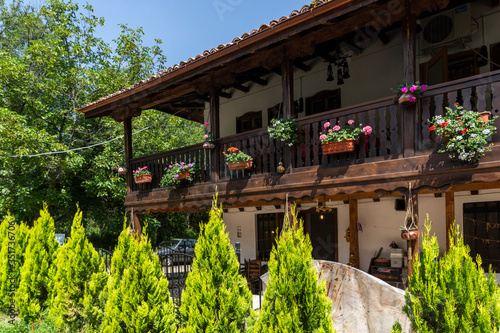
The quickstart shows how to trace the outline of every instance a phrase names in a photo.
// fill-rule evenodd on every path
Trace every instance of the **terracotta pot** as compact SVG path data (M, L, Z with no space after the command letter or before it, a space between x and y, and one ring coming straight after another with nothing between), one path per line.
M487 122L489 121L489 117L491 114L492 113L488 111L484 111L482 112L478 112L479 115L478 120L482 122ZM459 120L463 117L458 117L455 119ZM461 122L460 124L462 124Z
M399 101L398 99L399 104L405 104L414 103L416 100L414 102L410 102L410 97L416 97L411 93L403 93L399 99Z
M242 162L228 163L228 169L232 171L236 170L249 169L253 166L253 159L251 159L244 162Z
M355 141L352 139L348 139L350 140L346 140L338 142L323 143L322 146L323 154L334 154L339 153L350 152L355 150Z
M135 182L135 183L139 184L144 183L148 183L152 181L152 175L150 174L144 174L146 175L141 175L137 177L134 178Z
M203 147L205 149L213 149L215 148L215 144L211 142L204 142Z
M118 168L118 173L122 174L126 174L128 170L126 167L120 166Z
M409 229L407 230L401 230L401 238L405 240L414 240L418 238L419 236L419 230L417 229Z
M182 171L179 175L178 179L180 180L185 179L189 177L190 177L191 173L190 171Z

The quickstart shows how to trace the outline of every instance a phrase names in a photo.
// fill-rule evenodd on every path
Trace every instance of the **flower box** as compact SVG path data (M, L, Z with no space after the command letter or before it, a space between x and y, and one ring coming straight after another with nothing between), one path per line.
M229 170L233 171L237 170L250 169L253 165L253 159L249 159L249 160L242 162L237 162L227 163L228 167Z
M180 180L185 179L189 177L190 177L191 173L190 171L183 171L178 175L178 179Z
M401 230L401 238L404 240L414 240L418 238L419 234L419 230L417 229L404 229L406 230Z
M353 139L349 139L343 141L335 142L323 143L322 146L323 154L334 154L338 153L351 152L355 150L355 140Z
M213 149L215 148L215 144L211 142L204 142L203 147L205 149Z
M489 121L489 117L491 114L491 112L489 111L485 111L477 113L479 114L478 121L483 122L487 122ZM458 117L455 119L459 120L463 117ZM460 124L462 124L461 121Z
M404 93L398 100L399 104L403 104L403 105L407 104L411 104L415 102L416 99L414 95L410 93Z
M143 174L145 175L141 175L134 178L135 182L135 183L139 184L144 183L148 183L152 181L152 175L150 174Z

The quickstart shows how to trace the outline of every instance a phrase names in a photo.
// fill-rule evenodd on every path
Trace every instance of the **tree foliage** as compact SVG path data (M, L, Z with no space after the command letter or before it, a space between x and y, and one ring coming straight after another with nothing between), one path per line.
M135 29L120 24L121 32L110 45L94 34L97 28L104 26L104 18L96 16L91 5L80 6L70 0L47 0L39 7L15 0L8 4L0 0L0 217L10 211L20 220L33 221L43 201L51 208L58 232L70 234L72 215L66 208L79 203L86 214L83 222L87 227L89 239L105 247L107 239L115 239L121 230L126 179L111 168L124 162L123 139L111 140L123 136L123 125L108 118L86 119L76 111L79 107L129 86L163 69L166 62L159 39L151 47L143 44L144 31L140 28ZM152 126L132 138L134 155L139 156L201 142L203 130L201 125L156 111L145 111L142 116L133 120L133 132ZM32 156L43 153L81 148L107 141L93 148L66 153Z
M168 280L164 277L158 257L153 253L151 245L146 234L138 235L130 234L128 228L124 228L119 237L118 244L112 257L111 270L111 275L104 291L107 295L107 301L105 305L103 321L99 331L112 333L127 332L134 332L138 333L147 332L176 332L175 318L173 304L168 288Z
M19 317L26 321L36 319L42 311L46 309L48 305L47 301L49 296L50 288L50 282L52 278L50 274L51 267L55 258L55 254L59 247L59 245L55 237L54 226L54 221L49 213L46 205L40 212L40 216L35 222L29 233L29 238L25 254L25 260L20 272L20 282L15 297L16 304L19 309Z
M298 332L334 332L331 316L332 303L326 294L326 286L324 281L318 283L318 275L313 265L312 252L312 245L303 228L303 221L297 218L295 208L291 211L291 222L287 213L283 231L276 245L272 250L269 262L269 282L266 290L260 315L254 327L254 332Z
M85 237L85 230L82 225L82 212L78 209L73 221L70 238L58 251L51 270L51 285L49 299L49 315L54 318L59 329L67 329L71 332L76 332L83 328L86 319L85 312L84 299L87 289L92 287L88 285L92 280L93 275L97 275L102 279L106 279L107 275L105 271L104 263L100 258L98 254Z
M439 259L439 245L435 236L430 237L431 223L427 217L425 224L426 231L423 237L421 251L421 259L416 256L413 266L414 270L409 279L409 290L406 294L406 303L404 311L410 319L413 329L417 332L497 332L500 327L500 290L495 281L495 273L490 270L488 278L484 273L480 256L474 260L470 255L470 249L464 242L457 226L449 232L450 250Z
M195 248L195 257L192 265L192 269L186 280L186 288L182 295L182 301L180 309L181 320L184 325L182 332L243 332L245 324L245 319L250 315L252 300L252 296L246 282L245 278L239 274L239 264L234 250L230 243L229 236L225 231L225 227L222 218L222 207L217 207L217 196L210 212L210 218L207 224L201 226L201 233Z

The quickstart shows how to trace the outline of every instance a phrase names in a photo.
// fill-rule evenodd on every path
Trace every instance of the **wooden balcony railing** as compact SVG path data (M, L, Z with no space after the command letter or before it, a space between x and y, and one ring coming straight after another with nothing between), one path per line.
M282 161L285 167L296 169L314 166L337 167L383 160L403 158L403 139L405 132L400 108L390 97L297 119L299 126L299 142L291 147L270 138L266 128L251 131L219 139L214 151L203 149L201 144L148 156L132 159L130 167L134 170L141 166L147 165L154 175L152 183L140 185L132 184L131 191L157 189L165 169L170 164L184 162L196 162L200 169L200 175L196 182L208 182L214 178L210 170L218 170L218 180L225 181L234 178L248 177L254 174L267 174L275 172L279 162ZM429 130L428 120L434 116L444 114L446 105L452 107L456 101L462 104L465 109L478 111L491 110L493 115L499 115L500 103L500 70L432 86L418 102L418 110L413 120L415 132L414 143L414 155L424 155L434 153L441 143ZM373 130L370 135L361 137L357 142L355 152L323 156L319 137L325 122L344 124L352 118L356 124L370 125ZM253 157L254 167L250 170L229 171L221 153L229 147L236 147ZM500 134L491 137L491 142L500 142ZM213 163L218 164L217 168L209 168L215 155ZM496 120L496 126L500 129L500 121Z

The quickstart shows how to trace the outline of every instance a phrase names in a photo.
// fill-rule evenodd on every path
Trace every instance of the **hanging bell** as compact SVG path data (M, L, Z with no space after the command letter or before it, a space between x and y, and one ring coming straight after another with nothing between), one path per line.
M276 170L277 170L278 173L284 173L285 171L285 169L282 162L279 162Z

